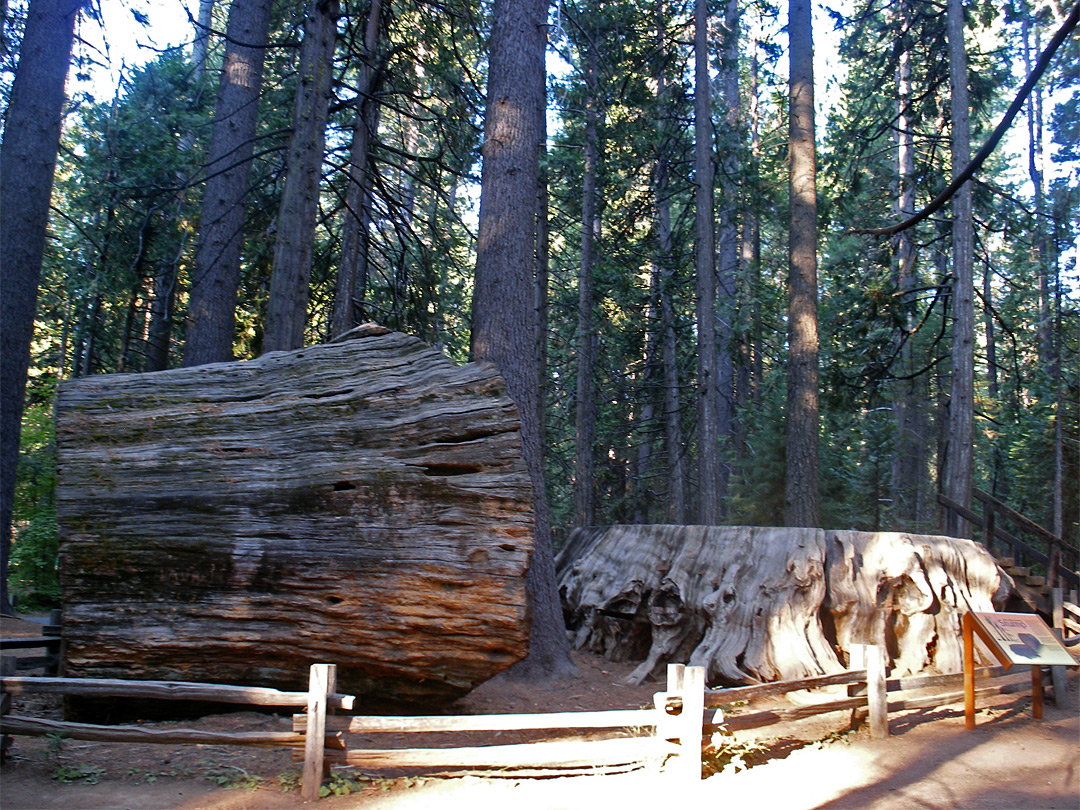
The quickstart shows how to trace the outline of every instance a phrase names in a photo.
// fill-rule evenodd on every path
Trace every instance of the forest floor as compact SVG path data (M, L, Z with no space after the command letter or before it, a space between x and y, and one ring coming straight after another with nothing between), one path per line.
M965 731L961 704L890 715L890 738L870 741L865 730L848 732L848 713L841 712L737 734L731 748L751 765L736 773L733 766L694 785L675 782L671 776L642 770L616 775L524 779L472 776L367 775L336 768L332 783L342 794L317 801L321 810L411 810L466 807L470 810L555 810L606 807L642 808L676 800L685 806L750 807L760 810L1075 810L1080 805L1080 683L1074 669L1068 675L1070 689L1061 707L1048 702L1042 722L1031 719L1029 694L1004 696L981 703L976 730ZM0 810L285 810L303 805L298 788L298 767L289 751L216 746L135 745L17 737L11 758L0 768ZM662 684L625 685L622 681L634 665L613 663L591 654L575 654L576 676L529 685L496 677L447 709L447 713L520 713L648 707ZM238 731L289 729L289 717L238 711L181 723L187 727ZM17 698L15 713L60 718L59 700L45 695ZM4 617L1 635L39 635L41 626ZM468 745L518 742L520 734L476 734ZM381 737L379 748L405 743ZM145 723L148 728L178 724Z

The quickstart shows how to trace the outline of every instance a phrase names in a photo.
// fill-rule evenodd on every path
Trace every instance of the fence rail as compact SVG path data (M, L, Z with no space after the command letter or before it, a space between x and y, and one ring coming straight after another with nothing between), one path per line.
M615 711L455 716L356 716L332 714L337 709L352 709L355 698L335 692L336 672L332 664L312 664L309 692L284 692L272 689L181 682L0 677L6 712L12 694L42 693L227 702L254 706L306 706L307 712L294 715L292 732L222 732L188 729L149 729L139 726L100 726L7 715L0 719L3 734L42 736L61 733L74 739L103 742L289 747L304 764L302 795L307 799L317 798L322 779L332 762L375 768L549 769L543 773L580 773L664 763L664 770L683 779L700 779L702 738L718 729L741 730L838 711L868 711L872 737L888 733L887 713L962 701L963 692L905 695L914 691L950 689L962 683L962 673L885 679L885 649L869 646L858 650L867 667L797 680L712 690L704 687L704 668L669 665L666 691L655 693L653 708ZM519 744L424 748L348 748L344 734L412 734L547 730L579 731L587 729L623 729L634 735L596 740L551 740ZM730 711L731 705L801 691L846 685L848 696L839 699L741 714ZM981 688L978 696L1021 691L1029 684L1010 682ZM1006 674L1003 667L978 669L977 676L984 681Z

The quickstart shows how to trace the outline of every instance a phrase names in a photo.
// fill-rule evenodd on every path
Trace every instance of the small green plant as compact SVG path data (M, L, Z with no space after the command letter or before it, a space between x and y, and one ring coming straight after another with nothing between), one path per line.
M849 736L854 732L851 728L832 731L821 740L815 743L815 747L821 749L835 743L841 742L850 745L851 741Z
M129 769L127 776L131 779L146 784L153 784L160 778L170 778L191 777L192 771L186 768L174 768L166 770L153 771L148 769L142 769L137 767L133 767Z
M57 733L50 733L46 735L47 743L47 755L53 758L58 763L67 739L69 738L66 732L61 732Z
M330 796L345 796L362 790L365 786L363 780L354 778L340 774L333 774L330 781L320 786L319 793L320 798L324 798Z
M767 751L767 747L754 742L736 740L731 731L721 730L713 733L702 754L703 771L706 776L722 773L738 773L758 763Z
M277 780L278 786L285 792L289 792L300 789L302 785L302 772L296 769L284 772L278 775Z
M203 777L209 781L223 788L230 789L241 789L254 790L261 786L264 781L263 777L253 774L238 766L226 765L206 760L201 763L204 767Z
M81 764L71 766L59 765L52 775L52 779L64 783L70 783L80 781L93 785L98 784L106 772L101 766Z

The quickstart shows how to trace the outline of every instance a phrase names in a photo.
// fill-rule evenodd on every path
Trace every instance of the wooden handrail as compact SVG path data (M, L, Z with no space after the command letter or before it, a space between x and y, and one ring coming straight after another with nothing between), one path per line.
M1038 530L1033 532L1051 540L1051 551L1055 545L1063 551L1075 552L1073 547L1062 544L1059 538L980 490L975 490L976 497L983 502L988 510L1021 524L1026 529L1030 526ZM1042 553L991 521L990 526L993 538L999 538L1010 546L1049 568L1051 559L1050 555ZM953 511L973 525L985 530L988 524L981 516L940 493L936 496L938 503ZM1080 584L1080 573L1069 567L1059 563L1057 567L1057 573L1074 586ZM989 547L992 538L984 538ZM1015 520L1016 516L1022 520Z
M1007 518L1023 529L1039 536L1047 542L1058 544L1070 550L1074 550L1072 546L1065 544L1061 538L1051 532L1005 504L1000 500L977 488L972 491L976 498L985 504L992 506L995 511Z

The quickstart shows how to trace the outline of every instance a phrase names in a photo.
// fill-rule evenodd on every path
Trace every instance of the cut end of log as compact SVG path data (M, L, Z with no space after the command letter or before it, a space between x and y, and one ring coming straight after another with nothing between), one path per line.
M528 642L525 576L532 547L533 521L530 483L521 458L518 415L501 379L491 364L456 365L420 340L370 324L352 331L353 339L260 358L156 373L94 376L63 382L57 401L59 470L58 505L67 674L74 676L183 680L304 690L310 662L337 663L339 690L379 701L450 701L524 657Z

